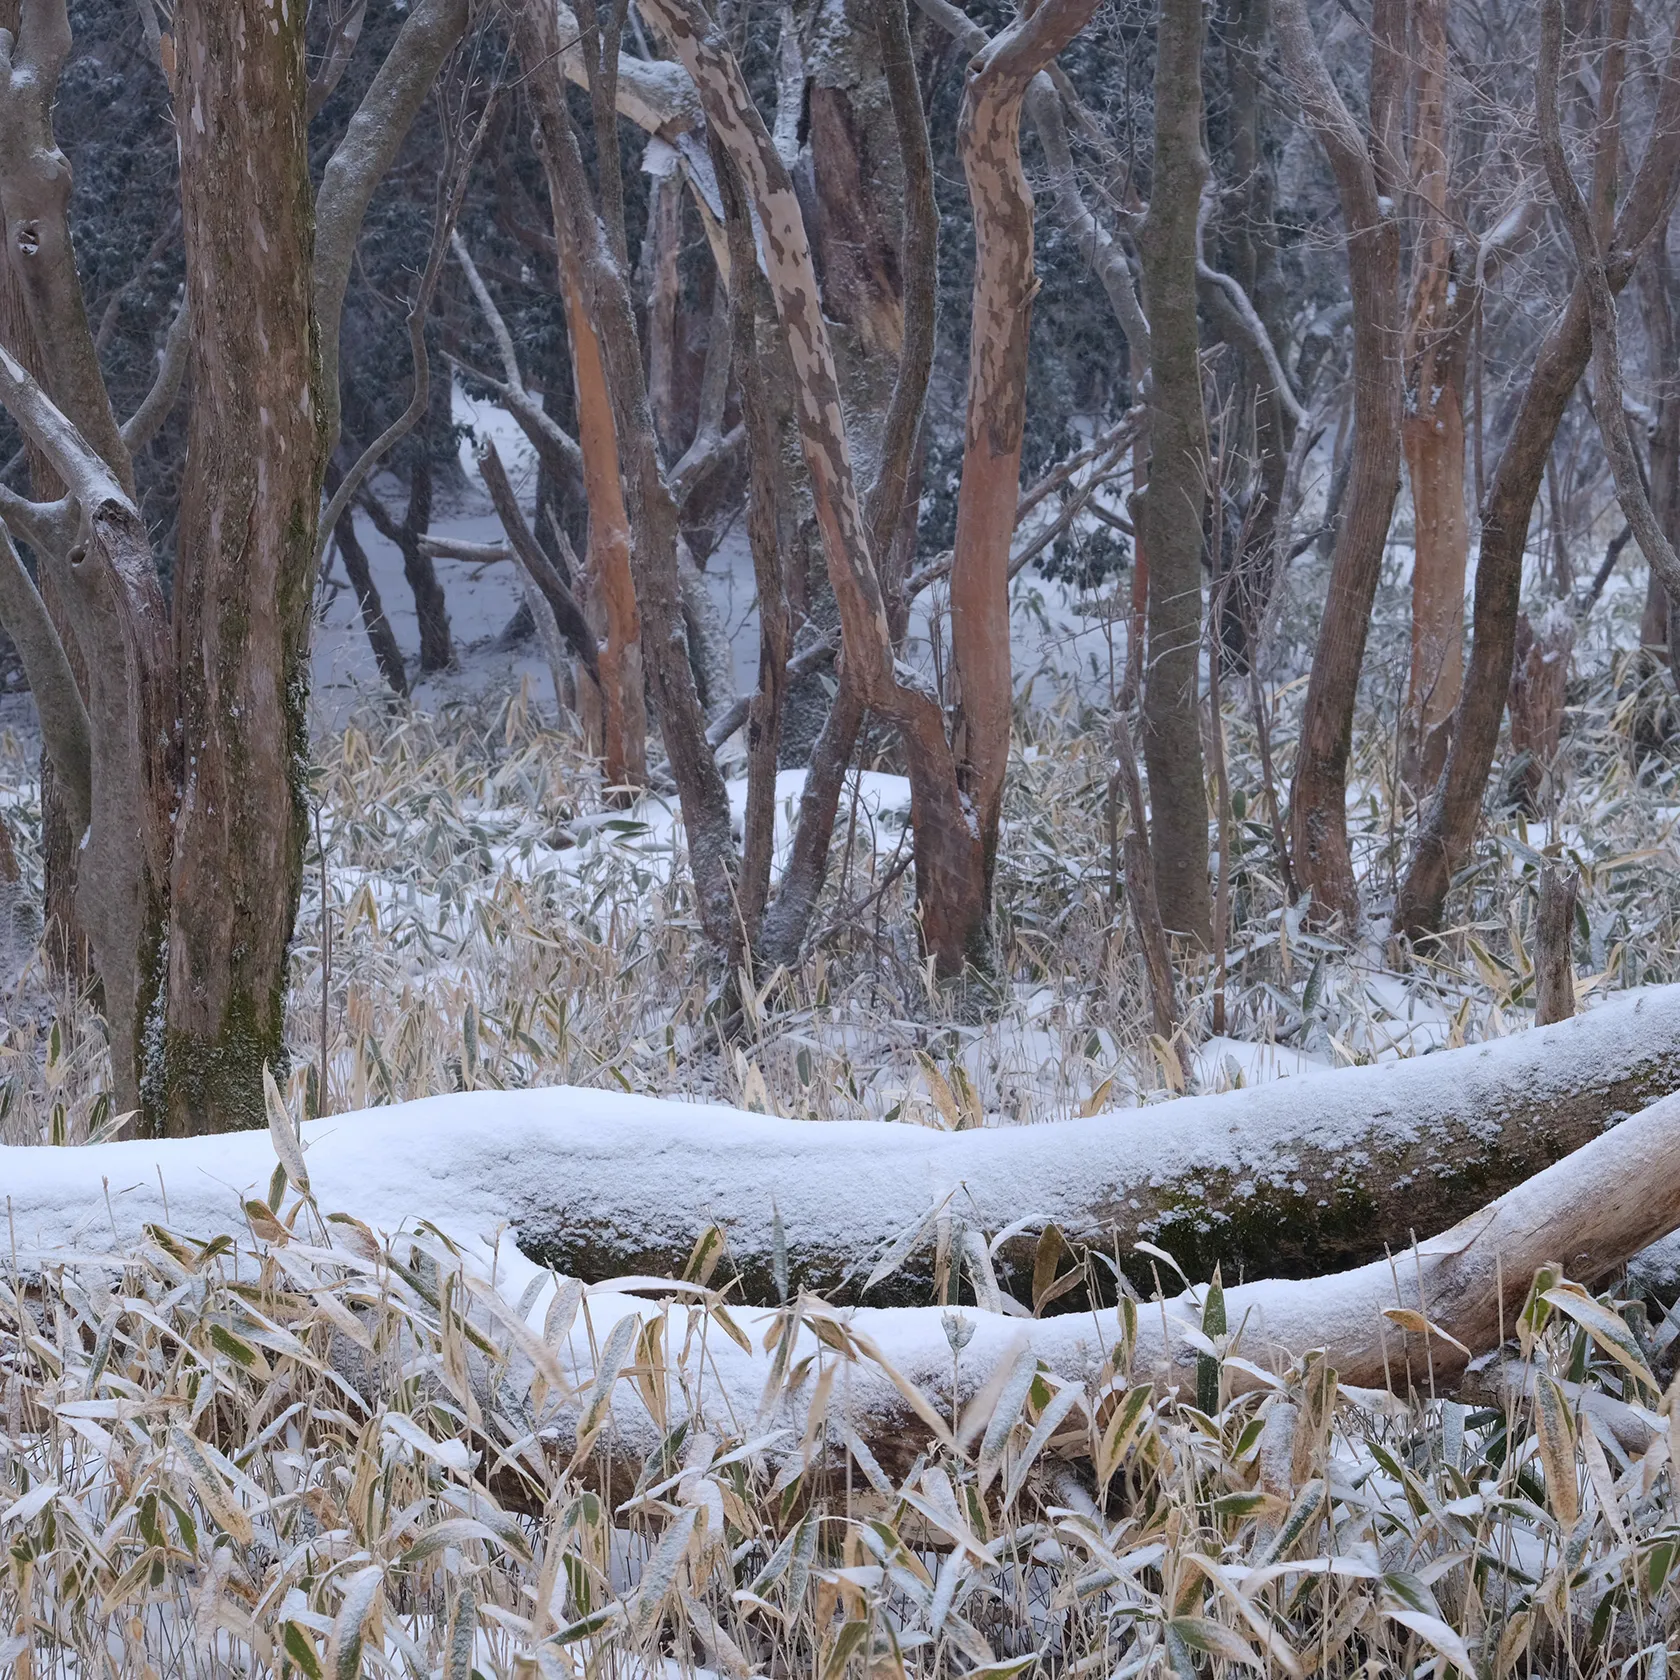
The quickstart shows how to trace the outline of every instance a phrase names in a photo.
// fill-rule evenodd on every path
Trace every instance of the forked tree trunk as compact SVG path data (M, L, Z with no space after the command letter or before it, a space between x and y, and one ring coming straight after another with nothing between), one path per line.
M862 703L894 720L902 732L910 772L918 899L924 940L943 976L958 976L970 961L988 957L989 874L997 833L984 825L990 779L999 776L999 719L1006 754L1009 677L1004 663L1000 705L996 656L998 618L1007 623L1007 594L995 595L964 633L977 690L972 733L966 714L959 726L960 759L974 774L961 776L936 695L897 672L879 569L863 517L836 370L806 229L788 171L749 94L727 38L693 0L651 0L647 10L699 88L709 124L742 173L759 220L761 255L794 363L803 447L830 576L841 616L845 658ZM999 36L973 63L964 119L965 150L977 157L981 173L974 204L981 247L987 238L978 223L995 210L1006 213L1024 191L1018 158L1003 155L1018 130L1020 102L1033 76L1076 34L1094 8L1090 0L1052 0ZM992 315L993 335L970 367L971 393L992 391L1000 398L987 444L994 470L1019 426L1018 394L994 380L1007 361L1017 321ZM1008 282L1020 252L995 245L992 266L977 271L975 343L983 311L1023 311L1031 292ZM969 562L978 605L997 531L976 533L985 547ZM982 475L968 495L993 495L995 481ZM1013 505L1003 528L1013 529Z
M1464 387L1476 288L1454 273L1452 233L1448 215L1446 0L1417 0L1413 10L1417 67L1411 166L1421 219L1405 345L1407 379L1403 445L1411 484L1414 520L1411 650L1402 742L1402 771L1415 794L1432 789L1445 762L1448 729L1463 683L1463 602L1468 552L1465 465Z
M1403 403L1398 219L1394 213L1398 118L1404 95L1405 21L1403 0L1377 0L1372 16L1370 114L1363 133L1328 75L1303 0L1276 0L1276 31L1280 55L1335 174L1345 230L1352 301L1354 437L1348 483L1307 690L1290 811L1295 870L1301 886L1311 892L1317 916L1357 925L1360 905L1346 829L1346 782L1354 712L1368 629L1399 481Z
M1148 486L1142 498L1140 536L1148 558L1148 659L1143 688L1143 747L1149 775L1149 834L1159 912L1166 928L1205 949L1212 943L1212 908L1208 870L1208 811L1198 710L1202 615L1203 530L1208 491L1209 455L1199 350L1196 283L1202 194L1209 170L1202 142L1203 107L1201 65L1204 30L1202 0L1162 0L1157 38L1154 102L1154 163L1148 212L1138 238L1151 340L1150 455Z
M1473 595L1471 654L1445 769L1424 814L1396 903L1395 930L1415 940L1441 927L1452 878L1470 853L1494 757L1511 677L1528 527L1558 424L1593 352L1585 284L1578 279L1566 308L1542 342L1484 502ZM1624 287L1646 242L1667 221L1680 180L1680 32L1670 36L1649 143L1633 180L1621 198L1608 248L1607 279L1613 293Z
M82 843L75 899L100 978L119 1104L144 1108L144 1130L204 1133L261 1122L263 1062L284 1065L283 1001L303 850L306 657L325 417L313 330L315 310L335 321L363 212L443 58L466 26L466 0L421 0L329 163L318 205L309 185L303 16L254 1L182 0L173 13L173 89L178 105L188 310L171 343L189 347L195 377L170 624L144 526L130 496L129 443L111 420L76 276L66 216L68 173L51 135L50 102L71 41L64 0L32 0L0 75L0 206L28 208L18 256L49 258L21 280L35 339L50 342L36 378L9 357L0 358L0 395L42 462L70 491L62 505L0 496L8 528L35 551L45 588L61 604L72 666L79 656L92 753L91 820ZM154 391L127 424L138 440L178 386L179 361L166 354ZM311 260L317 215L337 264Z
M264 1063L283 1068L287 953L297 906L306 826L308 643L324 433L311 284L314 197L310 180L305 111L308 82L303 9L278 10L265 0L180 0L175 12L177 129L181 147L183 237L193 330L191 415L173 601L185 774L176 819L170 882L168 1007L163 1027L166 1085L148 1106L172 1134L260 1121Z

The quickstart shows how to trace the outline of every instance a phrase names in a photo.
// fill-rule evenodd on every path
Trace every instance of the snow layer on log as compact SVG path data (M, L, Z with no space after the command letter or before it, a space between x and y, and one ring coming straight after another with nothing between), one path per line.
M1216 1353L1237 1390L1269 1385L1308 1355L1320 1352L1345 1386L1452 1391L1471 1353L1489 1352L1512 1327L1537 1265L1561 1264L1569 1277L1591 1284L1680 1221L1680 1096L1665 1098L1448 1230L1395 1257L1320 1279L1259 1281L1225 1290L1227 1333L1213 1343L1203 1334L1200 1290L1138 1305L1130 1350L1115 1306L1026 1321L975 1308L835 1308L804 1299L786 1317L772 1310L731 1308L731 1333L707 1320L707 1305L639 1298L632 1289L659 1292L651 1280L617 1279L589 1291L557 1354L572 1389L587 1400L607 1358L627 1365L637 1342L612 1334L621 1319L664 1320L658 1345L680 1361L684 1379L665 1373L659 1417L650 1410L642 1381L620 1380L610 1390L614 1437L634 1462L647 1457L680 1416L729 1436L754 1435L772 1451L791 1456L812 1439L810 1412L826 1412L829 1464L848 1440L867 1442L866 1474L877 1463L895 1477L980 1394L1023 1360L1081 1391L1086 1414L1102 1386L1194 1384L1199 1354ZM541 1334L553 1294L527 1291L537 1269L505 1251L494 1256L495 1286L508 1304L523 1298L532 1331ZM562 1437L576 1425L580 1399L554 1420ZM777 1349L792 1323L792 1347Z
M1317 1274L1355 1265L1454 1222L1680 1084L1680 986L1624 994L1565 1024L1423 1058L1045 1125L947 1133L885 1122L806 1123L709 1106L571 1088L457 1095L322 1119L303 1128L317 1202L393 1232L421 1217L471 1236L511 1227L528 1256L589 1281L633 1273L672 1275L709 1224L723 1227L750 1300L772 1300L773 1224L780 1212L794 1286L854 1299L874 1262L932 1212L992 1239L1015 1228L996 1253L1002 1270L1030 1261L1033 1235L1046 1224L1128 1259L1139 1236L1166 1246L1194 1279L1222 1260L1226 1278ZM133 1240L148 1220L199 1236L245 1231L241 1198L264 1194L275 1162L268 1134L69 1148L0 1148L0 1190L20 1252ZM870 1301L926 1300L935 1237L932 1228Z

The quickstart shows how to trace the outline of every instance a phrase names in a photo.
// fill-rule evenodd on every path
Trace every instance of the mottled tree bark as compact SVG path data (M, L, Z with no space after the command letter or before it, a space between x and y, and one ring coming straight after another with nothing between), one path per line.
M758 214L761 254L794 362L803 447L830 576L840 613L845 657L863 703L891 718L901 730L910 771L918 896L923 936L941 974L956 977L970 961L988 959L990 869L996 836L985 828L987 781L996 772L996 689L964 684L980 717L960 756L977 773L961 775L936 696L897 669L878 564L861 508L833 353L803 218L784 162L754 105L728 42L701 9L687 0L659 0L648 8L700 89L709 124L741 170ZM1083 0L1054 0L1003 33L973 64L964 120L968 150L988 173L975 202L979 214L1013 199L1005 141L1018 133L1020 102L1032 77L1082 26L1092 8ZM976 284L976 313L1008 304L1018 312L1030 300L1030 289L1007 284L1015 253L1005 258L994 250L992 271ZM1007 590L969 629L970 671L991 685L999 674L985 648L995 644L995 614L1007 615ZM1014 426L1014 393L1007 393L988 443L995 466ZM1004 744L1007 751L1008 666L1004 638ZM984 548L972 567L977 581L988 575ZM989 370L971 366L971 378L986 388ZM1018 148L1011 167L1020 179ZM1013 530L1013 493L1007 527Z
M1151 339L1150 466L1140 512L1140 536L1149 558L1147 614L1148 653L1143 685L1143 749L1149 777L1149 828L1156 894L1164 927L1206 949L1212 940L1212 905L1208 874L1208 815L1198 705L1202 621L1203 527L1208 490L1209 452L1201 382L1196 287L1201 197L1209 172L1202 141L1203 110L1201 64L1204 31L1201 0L1163 0L1157 33L1154 161L1148 212L1138 237Z
M305 789L307 658L316 526L325 436L312 296L313 200L307 153L305 35L302 8L279 12L264 0L182 0L176 10L176 99L194 391L173 598L184 769L171 868L168 994L160 1088L147 1105L158 1122L177 1135L261 1121L263 1064L283 1067L286 960L299 891L307 814Z
M1407 397L1402 439L1412 491L1414 522L1411 652L1402 736L1402 770L1410 786L1419 793L1433 787L1445 762L1448 728L1462 688L1463 603L1469 542L1465 469L1465 384L1476 288L1455 273L1452 232L1448 211L1446 0L1415 0L1413 11L1417 67L1410 163L1420 222L1405 343Z
M1363 131L1349 111L1325 66L1303 0L1275 0L1276 33L1281 56L1301 100L1303 114L1326 152L1336 179L1346 236L1354 334L1352 459L1304 708L1290 811L1295 870L1321 918L1357 925L1360 907L1346 825L1346 781L1354 711L1369 624L1400 476L1403 387L1399 224L1394 212L1398 122L1404 91L1405 21L1403 0L1376 0L1372 20L1369 116Z
M123 429L111 423L64 220L69 181L48 120L55 78L70 45L64 0L0 1L0 27L15 23L0 84L0 198L18 207L17 241L8 217L8 291L51 332L34 377L10 357L0 359L0 399L24 428L40 464L35 503L0 490L0 518L36 553L45 597L85 698L92 755L91 817L79 847L76 905L101 983L119 1103L142 1107L149 1131L213 1131L262 1121L262 1063L284 1064L282 1001L303 856L306 653L324 432L311 294L335 311L343 289L313 263L314 204L307 165L303 17L248 0L224 6L185 0L174 11L172 86L178 115L188 306L173 332L153 392ZM447 49L422 40L417 21L453 9L459 39L466 0L427 0L406 28L328 168L319 215L347 269L364 209ZM177 389L184 345L195 375L171 624L145 529L132 502L130 458ZM382 96L412 72L424 85L394 102ZM13 287L12 247L21 260L46 259Z

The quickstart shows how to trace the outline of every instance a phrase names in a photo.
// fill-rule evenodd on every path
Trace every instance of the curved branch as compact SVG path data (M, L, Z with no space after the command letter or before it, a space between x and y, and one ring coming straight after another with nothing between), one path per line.
M167 335L154 383L141 403L120 429L123 442L132 456L143 450L157 434L173 408L182 387L190 353L190 311L184 293Z
M375 189L389 170L446 58L467 32L470 0L420 0L408 17L328 163L317 195L313 289L320 334L322 400L326 408L327 454L337 446L340 423L338 377L340 324L344 297L364 218Z
M42 598L14 548L4 526L0 524L0 620L19 653L38 712L42 734L59 789L65 796L72 832L79 837L87 828L91 812L92 752L88 715L67 655Z

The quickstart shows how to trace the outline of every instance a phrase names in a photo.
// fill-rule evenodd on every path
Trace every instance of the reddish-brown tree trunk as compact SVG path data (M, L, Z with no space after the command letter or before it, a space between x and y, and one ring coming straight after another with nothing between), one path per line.
M1406 406L1402 439L1412 491L1414 522L1411 652L1402 743L1403 771L1410 786L1419 792L1433 787L1445 762L1448 727L1462 687L1463 600L1469 537L1466 505L1464 400L1474 287L1455 279L1448 207L1446 0L1415 0L1413 11L1416 71L1411 166L1420 219L1412 295L1406 331Z
M561 276L572 348L579 434L589 515L587 566L589 599L598 605L606 632L599 655L604 765L609 784L629 788L642 788L647 782L647 720L642 662L640 617L631 566L631 536L621 481L616 426L597 333L586 302L581 272L571 241L561 236Z
M1484 503L1473 594L1471 653L1446 765L1422 819L1414 851L1397 895L1395 931L1415 939L1440 928L1453 874L1469 855L1494 757L1512 673L1524 554L1532 511L1560 419L1592 355L1592 338L1584 283L1578 281L1563 313L1542 342ZM1620 198L1606 273L1613 292L1624 287L1644 246L1656 228L1666 225L1680 178L1680 34L1671 34L1650 141L1632 183Z
M1305 0L1279 0L1275 13L1280 53L1335 174L1346 235L1353 320L1353 440L1351 465L1303 714L1290 812L1295 874L1312 895L1317 916L1356 925L1360 903L1346 824L1346 782L1354 711L1369 624L1400 476L1403 385L1399 224L1394 212L1394 165L1405 53L1404 0L1377 0L1372 16L1370 109L1367 129L1362 133L1328 74L1306 13Z
M285 1065L284 1008L288 946L297 904L306 821L307 651L324 436L311 291L313 208L305 114L307 83L303 7L277 8L265 0L181 0L175 9L176 99L194 394L173 592L184 771L171 870L167 1016L162 1026L164 1089L151 1093L150 1111L177 1136L261 1121L263 1064Z

